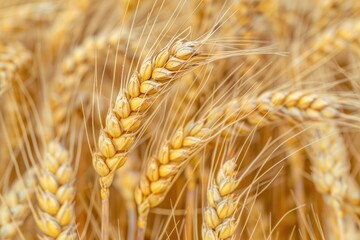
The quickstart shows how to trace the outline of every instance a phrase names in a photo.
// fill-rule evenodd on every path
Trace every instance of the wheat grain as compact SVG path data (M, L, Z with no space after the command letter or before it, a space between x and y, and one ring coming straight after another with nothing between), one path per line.
M186 204L187 208L186 217L186 239L191 239L195 237L193 235L195 226L196 226L195 215L197 211L197 204L196 191L199 186L198 186L200 179L200 172L199 168L197 164L201 161L202 156L199 152L199 154L197 154L189 160L189 164L186 166L185 173L185 177L187 181Z
M304 186L303 175L305 171L305 166L307 158L305 149L301 148L301 144L298 138L293 137L286 140L285 146L286 154L288 155L288 159L290 168L289 182L290 180L293 184L296 201L296 206L301 205L306 203L305 195L305 190ZM305 217L306 213L304 208L297 210L297 218L302 236L304 236L305 239L307 235L306 231L306 227L302 220L306 218ZM294 131L290 132L295 135Z
M357 21L351 20L347 20L349 21L345 21L337 26L330 26L325 29L323 33L318 35L311 41L310 45L313 46L314 52L307 57L308 64L312 64L324 58L324 56L328 56L334 53L334 52L338 53L346 48L353 46L359 46L360 25Z

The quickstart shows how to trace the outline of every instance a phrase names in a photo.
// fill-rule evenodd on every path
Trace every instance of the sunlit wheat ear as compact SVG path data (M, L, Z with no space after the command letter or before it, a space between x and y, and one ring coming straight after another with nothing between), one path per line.
M314 49L314 53L310 54L306 59L308 62L308 64L314 64L314 63L322 60L333 53L337 53L346 48L350 47L354 47L358 49L359 44L358 37L360 33L360 25L358 21L353 19L342 22L336 26L330 26L326 29L320 34L316 34L316 36L311 43Z
M125 89L120 91L112 107L107 114L105 127L101 130L98 142L98 151L94 154L93 163L95 170L100 176L100 182L102 189L102 197L107 198L109 188L112 182L115 170L119 168L125 163L128 150L132 146L142 122L144 118L144 114L158 97L161 93L165 91L169 83L181 76L181 73L192 67L196 64L194 61L203 55L198 51L199 43L190 41L177 41L168 47L163 49L152 58L144 61L137 72L135 72L128 81Z
M310 120L316 120L324 118L330 119L335 118L340 114L336 108L331 104L315 95L310 95L303 92L285 92L271 93L269 92L260 97L252 99L244 98L237 98L222 106L215 107L208 112L203 118L179 128L168 141L163 144L157 156L152 157L148 163L141 177L139 186L135 189L135 196L138 206L138 223L140 228L145 228L147 216L151 207L155 206L162 202L167 192L171 187L177 174L182 171L183 167L187 164L190 156L208 142L217 134L224 133L227 135L231 135L223 125L237 124L237 131L241 133L249 133L254 127L274 123L285 122L291 120L299 121Z
M49 122L49 128L54 130L54 136L62 137L66 134L68 127L66 124L66 118L68 113L71 112L71 108L69 109L72 97L79 97L73 92L78 88L80 83L87 75L93 71L95 62L95 58L101 56L104 58L109 50L112 54L121 55L125 54L125 47L128 40L128 32L124 29L117 29L110 33L93 37L89 37L85 39L84 43L76 47L62 62L60 66L59 73L55 78L51 86L52 92L50 96L50 106L52 114L51 113L52 118ZM128 50L130 54L132 49L131 45Z
M71 41L73 37L79 35L80 28L74 26L81 25L84 20L85 16L84 15L85 11L83 11L72 3L68 3L63 6L64 9L58 15L53 22L53 23L49 28L44 37L48 43L49 51L51 51L54 56L57 56L64 53L60 50L69 49Z
M311 142L309 154L312 164L312 177L316 188L323 196L325 201L334 211L338 219L340 237L343 237L344 233L343 219L346 214L352 214L354 208L358 205L360 198L360 189L351 175L350 168L351 168L347 151L342 136L334 124L319 124L309 133Z
M10 141L12 148L18 147L24 138L26 129L20 128L21 124L26 125L28 121L27 117L22 108L28 108L28 103L24 96L23 88L30 74L30 69L32 65L32 53L24 47L20 42L4 43L0 43L0 95L3 94L7 104L4 104L0 110L3 115L6 116L4 122L9 134L8 138ZM2 144L0 148L2 152L7 152L4 148L5 144Z
M16 78L24 75L24 70L29 68L31 61L32 55L20 42L4 43L0 42L0 54L1 52L0 59L0 95L8 88L12 86L10 85L16 84Z
M232 236L238 224L236 212L239 202L238 196L234 193L239 183L237 176L237 165L234 159L225 161L218 171L216 178L212 180L212 182L207 190L207 206L204 212L202 232L202 236L204 240L227 239Z
M186 235L187 239L193 239L194 229L196 225L196 221L197 203L196 193L200 180L200 167L198 166L203 156L199 153L193 156L189 161L189 163L184 170L184 174L187 182L186 201L186 209L187 207L186 214Z
M237 122L233 129L226 129L222 132L224 136L230 136L234 134L244 133L248 133L255 127L262 127L273 123L286 122L318 121L325 120L338 119L342 114L342 106L333 99L328 96L318 95L310 92L300 91L268 91L257 97L242 97L232 100L232 109L228 109L233 112L233 116L240 115L242 116L242 120Z
M161 203L166 196L166 194L172 186L177 176L183 171L191 156L197 151L206 145L212 138L221 132L224 123L229 124L239 121L239 116L235 110L239 110L238 105L233 102L221 106L215 107L199 120L195 121L191 121L183 126L179 127L175 133L167 140L163 144L160 148L157 154L150 158L146 165L145 170L141 176L139 185L135 190L135 198L138 208L138 216L139 234L142 234L146 227L147 217L151 208L156 206Z
M43 238L66 239L76 239L77 235L76 233L75 216L74 204L75 190L73 186L74 174L69 155L65 148L56 141L53 141L48 144L43 161L41 163L41 168L38 178L39 186L36 192L37 201L39 208L35 220Z
M0 20L0 32L6 36L11 37L18 36L17 34L25 33L29 33L35 29L38 29L42 26L49 26L54 18L61 8L61 4L57 2L36 2L32 3L24 4L19 4L15 6L10 7L1 9L0 14L2 17Z
M1 197L0 212L0 239L14 239L16 236L22 225L30 213L29 203L28 200L31 201L34 195L37 184L36 177L36 171L35 167L34 167L27 170L23 176L10 186L9 191Z

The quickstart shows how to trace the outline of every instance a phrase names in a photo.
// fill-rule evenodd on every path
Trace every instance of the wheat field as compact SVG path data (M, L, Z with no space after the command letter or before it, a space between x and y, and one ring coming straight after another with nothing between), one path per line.
M157 239L213 240L258 239L301 239L360 240L360 0L191 0L0 0L0 239L67 239L123 239L134 240Z

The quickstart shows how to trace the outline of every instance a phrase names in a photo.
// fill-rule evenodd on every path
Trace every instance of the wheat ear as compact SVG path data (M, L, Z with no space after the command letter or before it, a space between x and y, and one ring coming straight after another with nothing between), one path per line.
M204 213L204 218L202 230L202 236L204 240L217 240L226 239L232 236L239 222L236 216L236 212L239 200L239 196L234 193L239 183L237 176L237 165L235 160L227 160L222 165L219 170L215 179L213 179L207 191L207 203L208 205Z
M74 204L75 190L73 185L74 175L68 152L61 144L55 141L53 141L48 144L44 158L41 164L41 168L38 178L39 186L36 192L37 201L39 207L37 216L35 216L36 223L43 236L41 237L48 239L77 239L75 220Z
M344 238L343 219L345 214L350 210L354 203L359 203L360 189L356 182L352 177L350 171L350 164L344 141L336 126L333 124L319 124L309 132L312 144L310 146L310 157L312 164L312 178L316 188L323 196L326 202L334 211L338 219L340 231L340 237Z
M144 113L165 89L169 82L179 77L181 72L194 66L194 60L201 54L196 50L200 43L191 41L177 41L169 47L162 50L151 59L145 60L138 71L133 74L127 84L125 91L121 91L118 95L113 106L109 111L107 115L105 128L102 129L98 140L98 151L94 154L93 163L95 170L100 176L100 182L102 189L102 197L107 199L108 189L112 182L115 170L121 167L125 162L128 150L132 146L139 128L144 117Z
M49 25L52 21L61 8L61 4L53 2L39 2L33 3L23 4L16 6L6 8L1 10L0 15L3 17L0 21L0 31L7 37L12 37L11 35L22 33L27 33L31 31L40 26Z
M350 46L359 46L360 25L358 21L351 20L347 20L337 26L331 26L326 28L322 34L316 34L316 38L312 40L310 44L315 50L315 52L308 56L306 60L311 64L317 62L334 52L334 51L339 52L344 49Z
M138 205L138 218L139 232L143 232L146 227L147 217L150 209L160 203L164 198L166 193L171 187L177 174L179 174L188 161L189 157L211 140L211 136L218 135L220 128L227 136L235 133L227 131L230 128L225 128L221 129L222 124L228 125L236 123L236 134L241 133L249 133L254 127L267 125L275 122L293 120L297 121L327 119L338 117L340 113L333 103L328 99L299 91L297 92L268 92L257 98L250 99L246 98L237 98L222 106L216 107L213 109L201 119L195 122L190 121L185 127L179 127L173 136L166 142L162 146L157 156L152 157L147 165L145 170L141 177L139 185L135 190L135 198Z
M7 192L1 202L0 209L0 239L13 239L27 217L30 213L29 202L27 201L32 199L34 195L37 183L36 180L36 168L34 167L26 171L24 175L14 183L12 185L8 193Z
M21 43L17 42L11 43L12 44L7 44L0 42L0 96L7 88L16 83L16 76L23 76L24 70L28 68L31 62L32 55Z
M145 60L141 65L139 71L135 71L127 83L125 90L121 91L117 96L114 104L107 114L105 128L101 129L98 141L98 149L93 156L93 165L100 178L101 193L103 212L103 218L108 219L108 204L109 188L112 183L116 169L121 167L125 163L128 151L134 142L145 113L157 98L166 90L168 85L181 76L184 71L189 69L198 63L194 61L203 55L196 50L200 47L200 42L188 41L178 41L165 48L155 55L153 58ZM103 221L103 227L106 227L106 221ZM104 228L102 233L107 234ZM104 235L102 239L108 239Z
M47 31L45 36L48 43L49 50L54 54L54 57L58 57L62 50L71 48L71 40L73 40L75 36L80 38L80 28L76 28L73 26L78 26L85 23L86 15L86 6L82 7L78 6L75 2L69 2L63 5L68 5L58 15L54 20L52 25L48 28L51 28Z
M7 97L8 101L4 108L4 114L6 116L5 122L9 131L11 145L13 148L21 143L21 138L24 134L20 129L19 125L22 123L27 123L26 118L21 110L16 111L21 105L27 104L23 96L21 88L29 75L29 71L32 60L32 54L21 43L17 42L9 44L2 44L0 41L0 94L4 91L10 94Z

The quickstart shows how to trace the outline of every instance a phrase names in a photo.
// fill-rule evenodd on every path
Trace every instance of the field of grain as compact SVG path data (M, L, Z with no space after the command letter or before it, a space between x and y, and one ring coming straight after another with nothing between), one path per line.
M301 239L360 240L360 0L215 0L0 0L0 239L54 239L62 240L85 239L117 239L140 240L150 239L221 240L250 239Z

